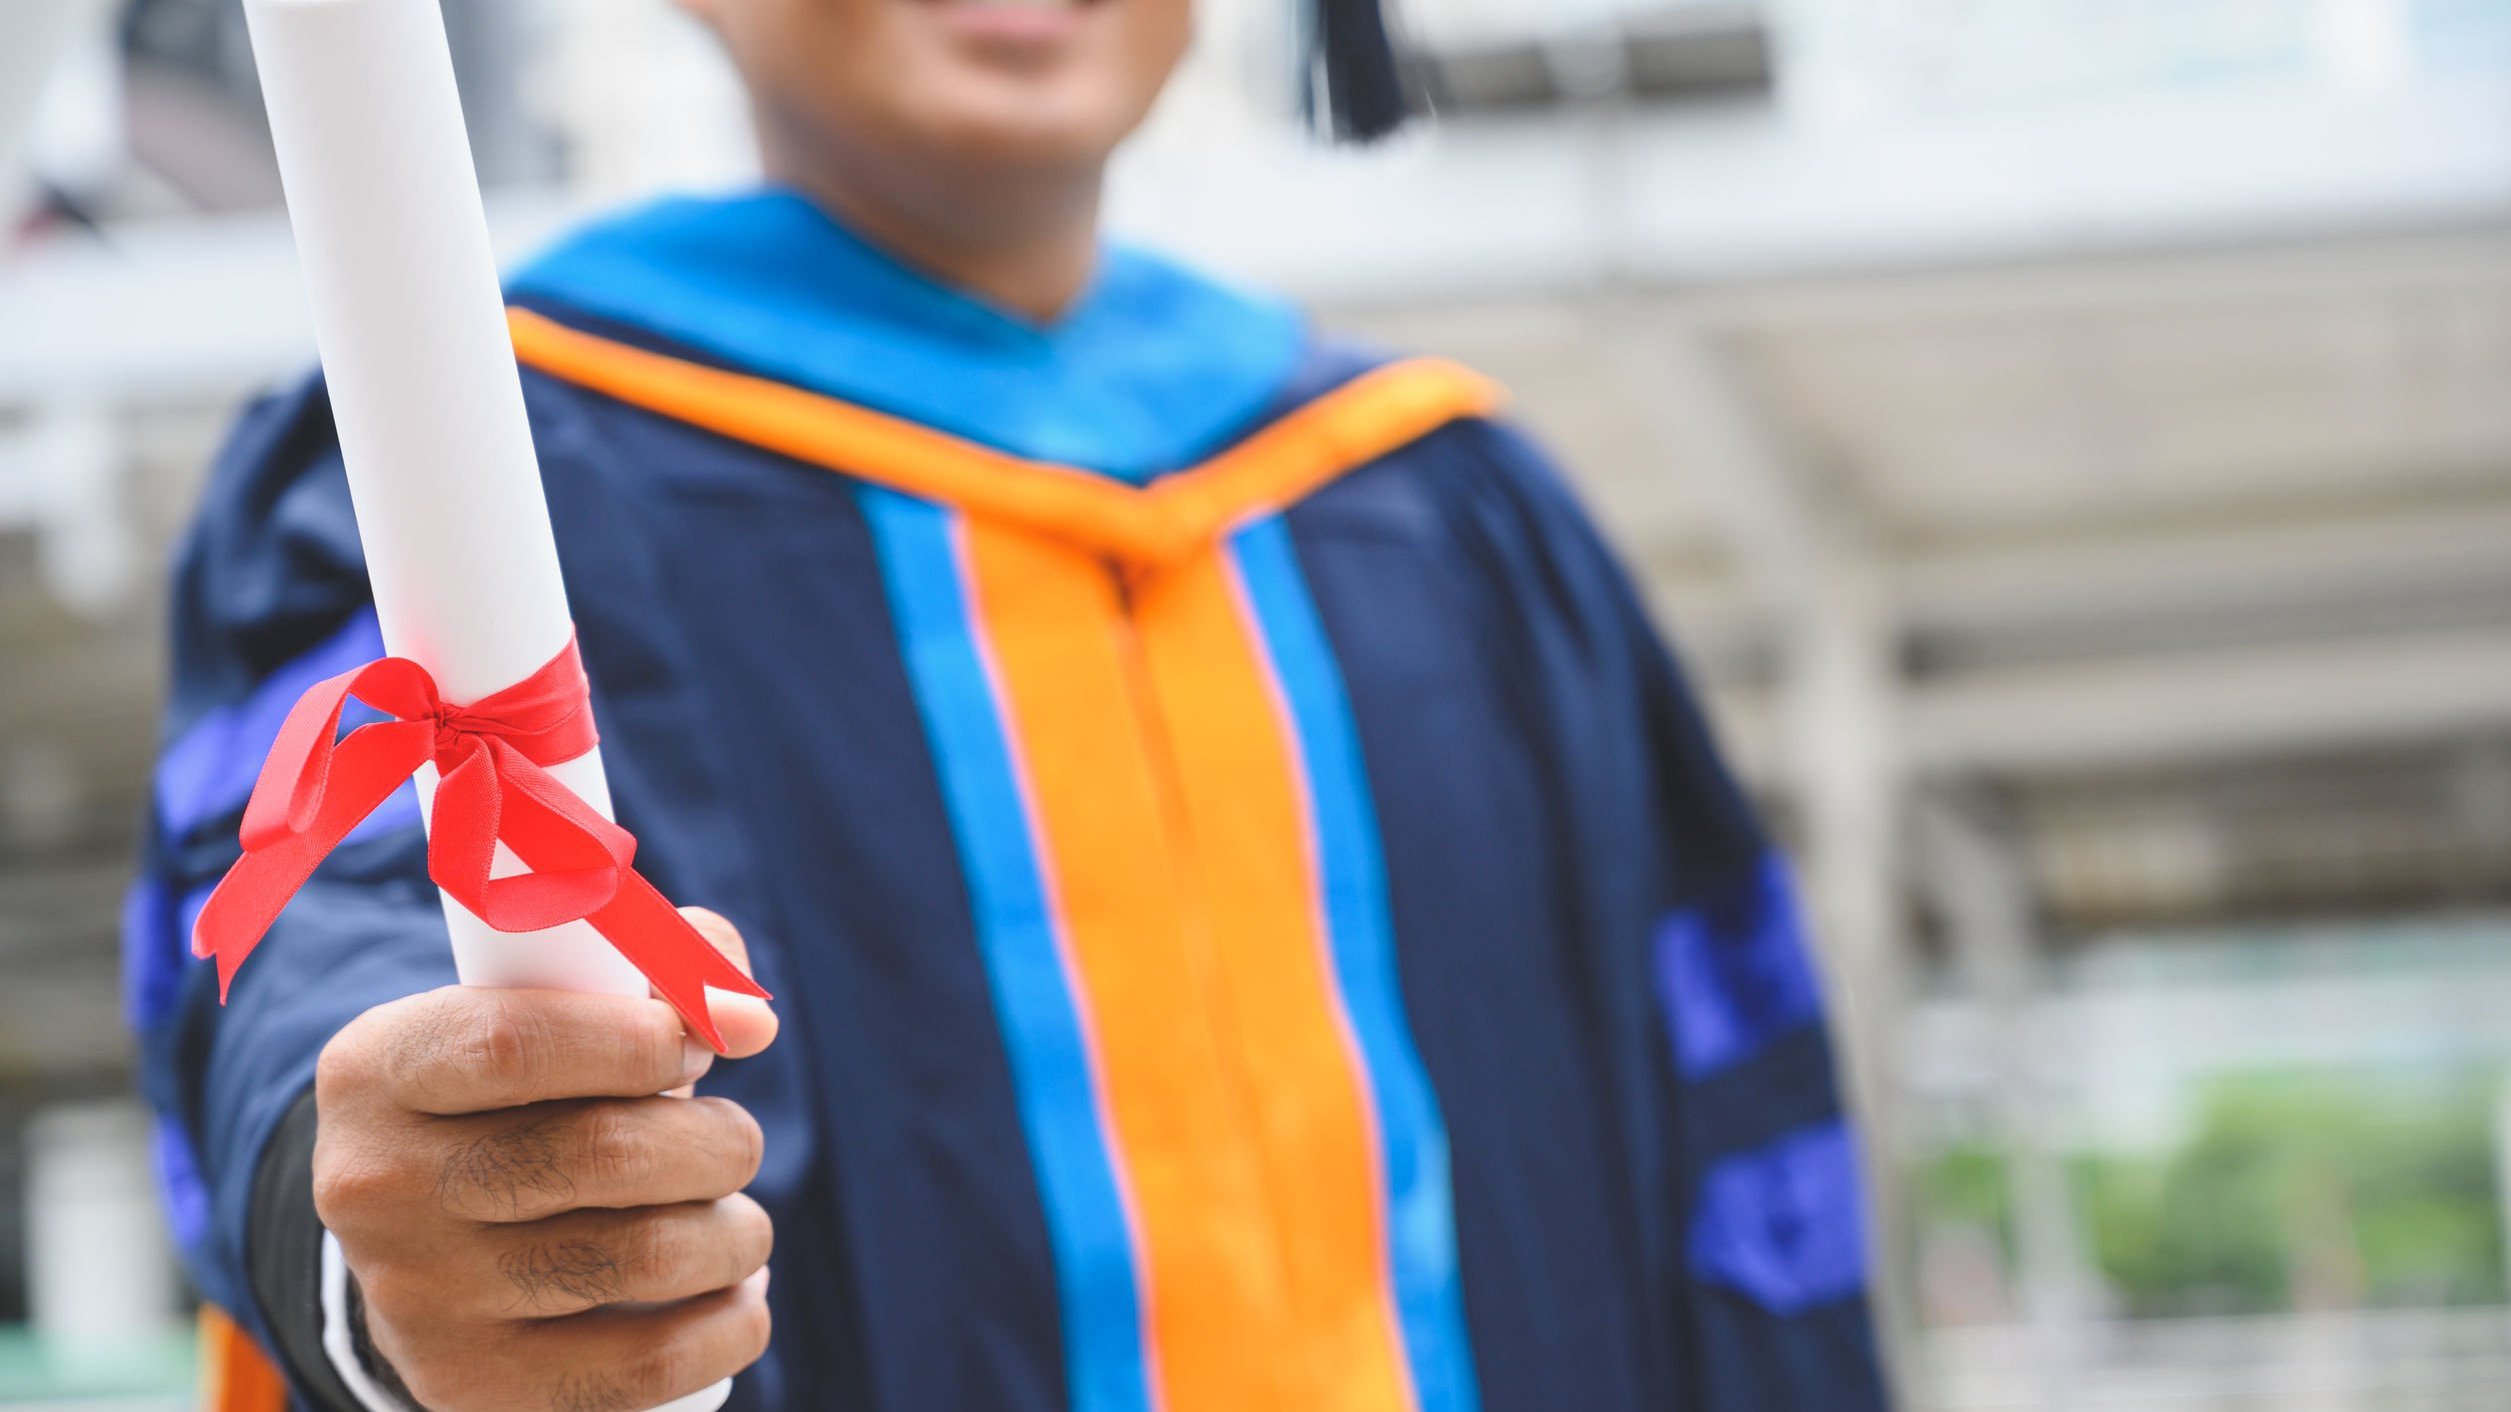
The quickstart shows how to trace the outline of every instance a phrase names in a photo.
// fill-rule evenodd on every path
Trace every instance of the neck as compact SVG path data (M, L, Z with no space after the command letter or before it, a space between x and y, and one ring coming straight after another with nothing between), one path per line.
M766 174L800 191L860 236L899 260L967 294L1041 324L1054 322L1079 298L1096 268L1100 172L952 174L921 163L918 170L880 170L876 163L818 152L800 154L773 142L766 144Z

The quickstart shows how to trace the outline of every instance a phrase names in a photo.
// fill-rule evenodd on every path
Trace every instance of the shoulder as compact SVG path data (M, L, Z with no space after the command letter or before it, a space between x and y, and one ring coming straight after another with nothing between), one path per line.
M289 383L256 396L236 414L203 482L195 533L206 527L273 530L287 526L289 508L337 499L346 510L342 453L329 395L320 370L310 370ZM521 381L536 443L573 444L615 406L576 386L524 369Z
M1432 417L1422 433L1331 485L1315 497L1317 510L1329 513L1349 507L1411 504L1450 523L1460 516L1496 524L1514 520L1529 532L1585 531L1586 515L1552 455L1512 412L1505 389L1470 368L1439 358L1402 353L1349 337L1321 336L1313 341L1273 412L1277 420L1329 401L1369 381L1381 381L1412 369L1460 383L1455 415Z
M237 688L298 651L306 638L337 626L365 596L365 570L326 392L319 376L307 376L248 405L214 459L175 556L173 622L179 673L212 658L237 680L217 685Z
M175 556L177 611L213 617L224 625L268 624L287 636L303 618L336 618L365 600L365 566L328 391L319 372L311 372L252 401L239 413L208 470ZM526 374L525 399L546 475L554 479L574 474L568 466L604 464L590 449L599 419L620 413L577 388Z
M1562 647L1600 663L1655 651L1656 638L1633 580L1553 456L1503 402L1482 413L1453 418L1319 491L1287 513L1293 532L1317 561L1332 557L1366 567L1368 575L1415 573L1441 585L1483 638L1497 644L1522 640L1548 654ZM1381 349L1341 342L1318 345L1295 393L1309 404L1405 359Z

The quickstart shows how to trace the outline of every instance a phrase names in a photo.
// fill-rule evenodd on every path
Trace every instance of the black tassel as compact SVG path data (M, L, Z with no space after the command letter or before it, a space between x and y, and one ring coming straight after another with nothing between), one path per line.
M1305 111L1310 128L1344 142L1367 143L1396 131L1412 113L1411 98L1379 0L1307 0L1307 38L1311 48L1305 71Z

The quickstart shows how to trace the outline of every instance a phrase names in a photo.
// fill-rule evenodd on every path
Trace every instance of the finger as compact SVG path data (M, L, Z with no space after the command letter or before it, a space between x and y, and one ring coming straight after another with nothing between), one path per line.
M734 1287L658 1309L605 1309L568 1318L520 1325L515 1344L523 1367L564 1369L549 1386L546 1404L589 1412L641 1412L708 1387L750 1366L765 1352L771 1331L764 1279L755 1274Z
M773 1042L779 1030L779 1019L768 1001L727 991L709 990L709 1009L726 1042L726 1058L746 1058L761 1052ZM682 915L720 952L748 975L756 975L749 961L744 937L730 921L706 908L681 908Z
M498 1228L484 1255L488 1265L466 1296L477 1312L503 1318L555 1318L615 1304L675 1302L733 1286L765 1266L773 1246L773 1226L763 1209L747 1196L736 1195L719 1200L626 1211L577 1211L542 1222Z
M667 1005L650 999L532 990L454 986L402 1001L369 1014L385 1016L386 1041L370 1049L383 1071L375 1079L388 1099L409 1112L441 1115L487 1112L555 1099L652 1096L689 1081L692 1069L680 1021Z
M443 1120L435 1184L436 1206L454 1219L493 1224L532 1223L572 1209L634 1207L716 1199L740 1190L755 1177L764 1147L760 1126L742 1107L726 1099L645 1099L548 1104L514 1112Z

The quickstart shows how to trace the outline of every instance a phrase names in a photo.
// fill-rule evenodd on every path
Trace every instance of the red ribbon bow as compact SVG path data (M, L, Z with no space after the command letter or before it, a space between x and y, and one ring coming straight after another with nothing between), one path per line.
M708 986L767 999L768 994L719 952L631 865L637 843L627 831L599 814L543 768L582 756L597 743L585 674L572 638L557 656L525 679L468 706L448 705L428 671L408 659L387 657L318 683L292 707L263 765L241 821L242 856L209 897L194 928L194 954L217 959L222 1001L236 971L322 860L420 766L432 761L440 774L429 821L428 874L441 889L495 930L522 933L585 919L636 966L697 1034L724 1049L704 996ZM351 695L391 717L337 738L342 709ZM504 878L490 877L495 845L502 840L531 871Z

